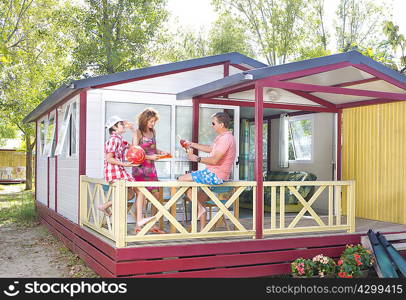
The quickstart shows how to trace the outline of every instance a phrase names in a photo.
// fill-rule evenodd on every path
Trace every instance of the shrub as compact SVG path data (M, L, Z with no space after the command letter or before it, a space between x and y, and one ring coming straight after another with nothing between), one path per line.
M315 264L312 260L308 259L301 258L297 258L296 260L291 263L291 274L295 277L313 277L315 274L315 269L316 265Z

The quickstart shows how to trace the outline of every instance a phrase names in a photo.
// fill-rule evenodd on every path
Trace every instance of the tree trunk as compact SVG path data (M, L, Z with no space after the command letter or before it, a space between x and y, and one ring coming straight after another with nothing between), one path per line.
M31 146L30 139L30 138L27 134L25 138L26 142L26 185L25 190L32 190L32 168L33 146Z

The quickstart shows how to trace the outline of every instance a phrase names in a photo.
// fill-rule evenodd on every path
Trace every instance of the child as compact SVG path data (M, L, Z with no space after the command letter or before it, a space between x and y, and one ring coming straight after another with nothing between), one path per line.
M117 116L111 116L106 123L106 127L109 131L110 137L105 143L104 150L105 155L104 168L104 177L107 182L114 182L118 180L135 181L135 179L125 169L125 167L131 167L136 166L129 162L124 162L125 152L129 149L130 144L124 140L123 141L122 134L126 132L125 121L121 118ZM153 218L142 218L142 209L141 211L137 209L137 227L141 227ZM102 211L107 215L111 215L108 209L112 206L112 200L97 208ZM145 198L142 193L137 193L137 207L141 206L142 208ZM128 188L128 199L132 199L134 197L135 193L133 188Z

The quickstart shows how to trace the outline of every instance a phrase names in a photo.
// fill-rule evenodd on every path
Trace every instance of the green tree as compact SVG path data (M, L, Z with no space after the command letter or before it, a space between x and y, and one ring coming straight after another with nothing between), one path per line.
M211 54L210 51L207 39L203 30L200 30L196 32L182 27L178 27L175 34L166 30L161 32L159 43L155 43L154 54L154 59L156 63L161 63L174 62L196 58L203 57Z
M22 132L26 150L26 189L32 189L32 156L35 144L35 131L34 124L24 124L21 120L44 100L64 79L64 70L70 66L69 57L72 46L69 36L70 29L66 27L67 19L72 13L71 6L66 2L62 4L55 0L38 0L31 3L25 12L26 17L20 19L16 30L23 38L19 42L17 50L9 52L9 63L3 66L0 82L3 92L0 96L0 103L1 107L0 118L9 124L17 127ZM10 14L18 14L19 7L11 5L12 0L8 0L11 8Z
M0 147L2 147L6 145L6 139L12 139L16 138L16 128L13 127L9 125L5 124L5 122L1 121L0 122Z
M406 40L404 35L400 33L399 26L395 25L392 21L387 21L384 25L384 33L388 40L384 43L392 48L392 51L396 54L397 51L400 51L399 68L401 73L405 72L406 70Z
M13 52L18 52L22 43L27 37L26 32L21 30L22 24L28 17L27 13L34 0L2 0L0 3L0 24L2 25L0 28L0 71L5 64L11 63Z
M231 15L227 13L222 13L217 19L211 27L209 34L209 46L211 54L218 54L230 52L238 52L247 56L254 57L255 55L249 40L246 30L243 25L238 19L234 19Z
M165 0L123 0L119 1L95 0L86 0L76 20L76 41L77 45L73 53L74 67L71 75L76 76L91 76L111 73L129 70L138 67L142 67L148 64L147 55L148 57L149 47L159 27L166 20L167 12L165 9Z
M379 2L372 0L340 0L337 11L338 22L336 28L337 48L341 51L345 52L351 49L355 45L362 47L374 47L374 45L379 44L380 37L382 33L382 27L384 20L388 18L388 13L391 11L388 8L388 1L384 0Z
M259 55L266 58L269 65L274 65L286 63L290 57L297 54L297 50L301 47L302 43L308 39L307 32L305 29L309 21L307 17L308 12L309 2L302 0L252 0L248 1L244 0L212 0L218 12L227 12L232 15L235 19L239 19L246 25L250 35L254 40L259 50Z

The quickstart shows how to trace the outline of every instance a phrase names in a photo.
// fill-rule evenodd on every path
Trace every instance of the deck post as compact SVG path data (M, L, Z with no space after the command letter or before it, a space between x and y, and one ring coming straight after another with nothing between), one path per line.
M117 248L125 247L126 243L127 227L126 199L126 185L124 180L119 180L117 183L116 192L114 196L113 205L113 218L114 234Z
M192 126L192 142L197 143L198 143L199 125L199 101L197 98L193 98L192 103L193 101ZM198 164L194 162L191 163L192 167L192 171L193 169L194 171L198 169ZM196 151L195 149L194 151L197 156L198 152L197 149Z
M350 227L349 232L353 233L354 231L355 233L355 207L356 209L355 202L355 182L356 181L352 180L349 185L348 188L348 196L349 200L350 200L348 205L350 206L350 219L349 223Z
M80 212L79 216L80 226L83 226L84 221L87 221L87 202L88 204L87 197L87 187L88 183L84 180L85 176L86 175L80 175L80 196L79 203L80 207L79 212Z
M336 172L336 176L337 180L341 180L341 172L342 152L341 137L342 131L342 111L341 108L337 114L337 151Z
M257 83L255 85L255 154L255 172L254 177L257 183L256 194L256 204L255 208L256 210L255 217L256 215L255 224L255 239L263 239L263 91L263 87Z

